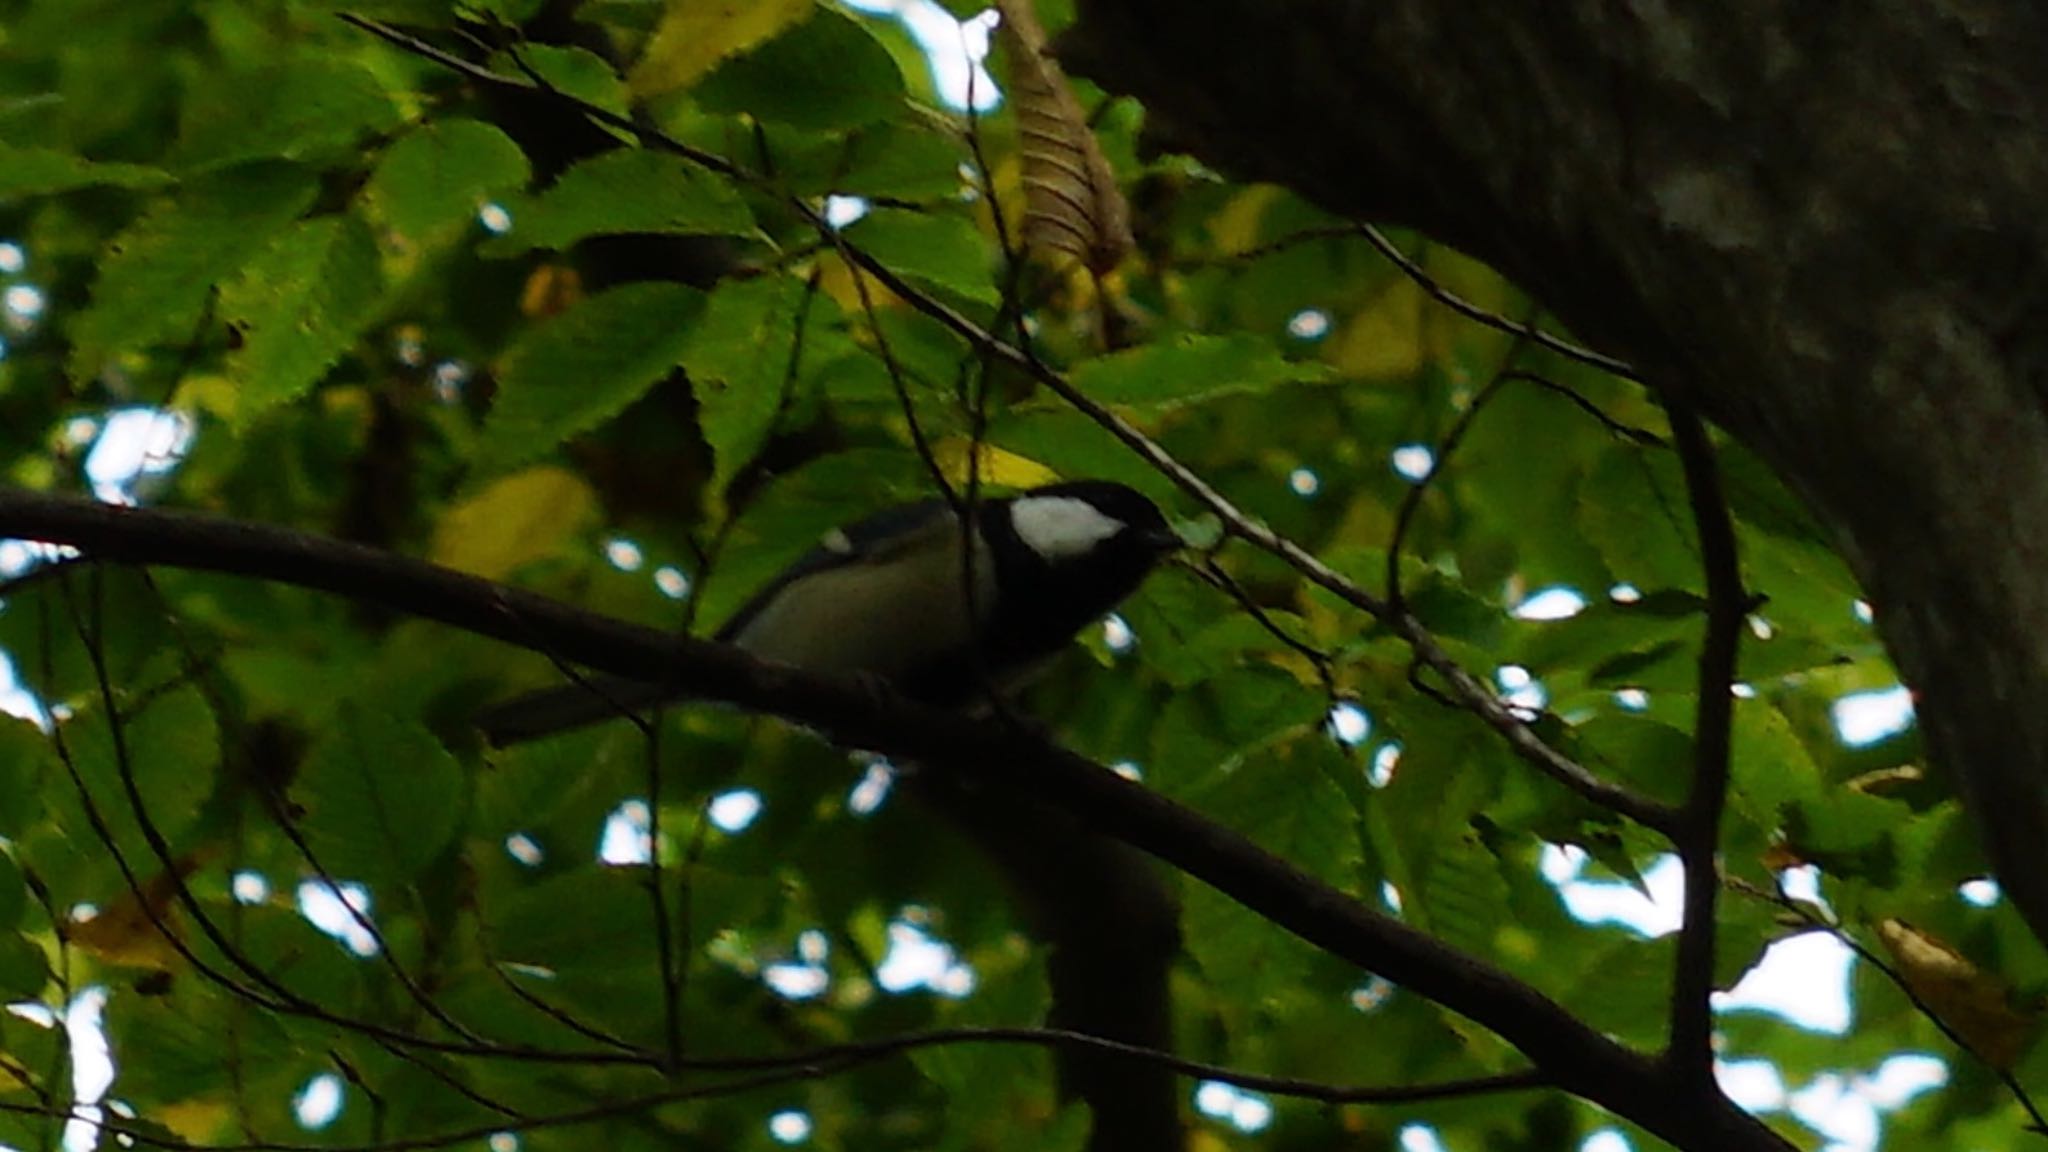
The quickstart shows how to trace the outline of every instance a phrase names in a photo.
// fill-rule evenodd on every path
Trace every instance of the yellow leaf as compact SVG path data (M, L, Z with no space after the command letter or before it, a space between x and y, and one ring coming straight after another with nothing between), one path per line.
M435 532L430 557L438 564L492 579L502 579L527 563L561 554L568 545L580 538L596 518L596 500L588 486L571 472L553 467L538 467L505 476L445 513Z
M1347 320L1326 353L1329 362L1344 375L1369 379L1397 378L1410 375L1420 367L1424 352L1421 340L1424 297L1420 288L1407 278L1394 281L1369 304Z
M979 446L977 470L981 484L1023 489L1056 482L1059 478L1058 474L1037 462L985 443ZM956 438L940 442L933 447L933 457L951 484L966 485L970 461L967 441Z
M2009 988L1996 974L1988 973L1938 939L1898 919L1887 919L1876 925L1877 936L1893 958L1901 980L1945 1024L1965 1040L1972 1050L1996 1069L2010 1070L2026 1047L2039 1020L2039 1010L2025 1011L2016 1008Z
M1258 246L1263 238L1263 222L1267 211L1282 195L1281 188L1273 185L1257 185L1236 194L1208 221L1207 228L1212 243L1221 256L1239 255Z
M185 856L176 869L161 872L145 883L140 891L131 888L87 918L75 917L64 922L62 938L107 964L171 972L182 957L167 931L175 930L177 884L199 864L200 853Z
M723 60L759 45L811 15L815 0L669 0L645 52L631 72L630 87L636 96L643 98L687 88L715 68Z
M151 1111L151 1118L166 1128L196 1145L208 1143L225 1134L235 1114L228 1099L222 1096L204 1096L164 1105L155 1105Z

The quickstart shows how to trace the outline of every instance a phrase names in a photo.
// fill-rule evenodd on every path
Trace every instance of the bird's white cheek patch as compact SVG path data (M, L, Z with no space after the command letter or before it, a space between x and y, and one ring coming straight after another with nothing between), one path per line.
M1011 520L1018 537L1035 553L1048 560L1058 560L1085 554L1126 527L1122 522L1106 515L1088 501L1070 497L1020 497L1010 507Z

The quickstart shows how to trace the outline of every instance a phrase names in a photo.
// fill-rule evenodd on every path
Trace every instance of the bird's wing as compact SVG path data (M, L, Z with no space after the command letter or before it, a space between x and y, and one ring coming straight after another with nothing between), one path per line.
M941 534L957 542L958 521L945 501L935 499L892 507L827 534L820 544L782 570L735 611L714 636L719 642L738 643L764 658L804 664L807 653L791 651L785 642L747 644L748 634L781 593L799 581L886 563L920 550L948 551L931 547ZM660 684L598 675L578 683L567 683L526 693L479 711L475 723L493 745L504 746L529 741L688 697ZM988 581L989 563L983 562L983 581ZM944 611L948 602L939 600L937 608ZM885 622L871 619L864 622L880 626ZM850 644L860 638L843 636Z

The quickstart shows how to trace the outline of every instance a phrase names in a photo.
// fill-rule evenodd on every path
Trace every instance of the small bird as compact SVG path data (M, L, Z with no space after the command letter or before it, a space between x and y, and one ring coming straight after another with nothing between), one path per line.
M892 507L826 534L819 546L790 565L752 596L714 636L761 659L813 671L875 677L911 700L952 708L1022 686L1083 629L1128 596L1180 541L1152 501L1120 483L1084 480L1041 486L1013 497L979 502L970 531L972 592L969 596L960 516L948 502L935 499ZM531 740L687 696L658 684L610 678L531 692L485 710L476 723L492 743L501 746Z

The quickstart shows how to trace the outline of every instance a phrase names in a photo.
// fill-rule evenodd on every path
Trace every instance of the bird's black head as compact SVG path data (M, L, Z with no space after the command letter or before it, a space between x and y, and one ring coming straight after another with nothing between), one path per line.
M1105 481L1075 481L1036 488L1004 501L993 502L982 523L996 565L1001 613L1010 623L1063 644L1072 634L1104 614L1135 590L1161 559L1181 544L1158 508L1148 498L1123 485Z

